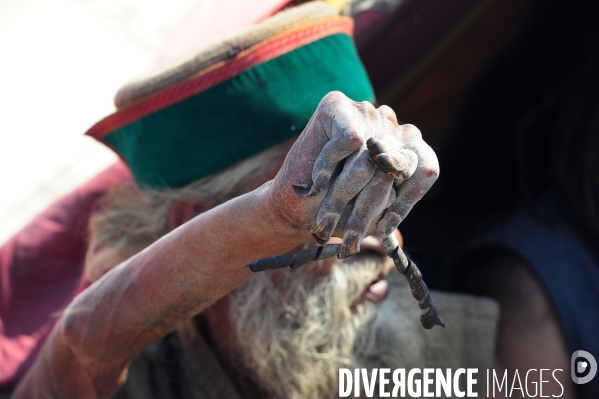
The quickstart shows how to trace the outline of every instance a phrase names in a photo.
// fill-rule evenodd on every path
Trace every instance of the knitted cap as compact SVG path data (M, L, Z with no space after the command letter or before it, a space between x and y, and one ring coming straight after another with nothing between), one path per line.
M191 56L173 63L128 84L118 92L115 101L118 110L94 125L87 133L115 150L126 162L140 188L154 188L179 187L252 156L301 133L322 98L330 91L339 90L355 101L374 101L374 94L366 73L357 55L352 38L353 23L351 19L339 16L334 8L322 2L312 2L282 12L252 28L204 47Z

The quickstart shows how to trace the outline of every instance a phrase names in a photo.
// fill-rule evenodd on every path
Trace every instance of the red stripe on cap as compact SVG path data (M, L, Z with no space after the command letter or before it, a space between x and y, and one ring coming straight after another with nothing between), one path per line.
M149 97L104 118L89 129L86 134L99 140L115 130L126 125L217 85L222 82L235 76L252 67L320 39L335 34L343 33L351 36L353 31L353 21L345 17L334 17L274 36L238 54L234 59L220 62L203 70L186 80L154 94Z

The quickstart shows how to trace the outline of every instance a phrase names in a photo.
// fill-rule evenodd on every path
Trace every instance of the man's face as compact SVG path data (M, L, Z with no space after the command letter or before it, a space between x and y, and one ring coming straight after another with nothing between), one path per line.
M250 376L261 389L275 397L295 398L328 397L338 389L337 376L339 368L403 367L417 357L417 343L410 332L420 328L416 317L403 317L405 304L412 305L409 291L400 276L392 271L393 263L385 254L379 239L372 236L364 240L361 254L342 260L336 259L311 263L297 269L282 269L257 274L229 296L230 308L229 313L232 353L240 372Z

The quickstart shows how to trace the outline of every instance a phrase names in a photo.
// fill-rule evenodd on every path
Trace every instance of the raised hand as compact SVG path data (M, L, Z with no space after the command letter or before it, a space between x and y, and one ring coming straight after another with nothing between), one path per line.
M390 235L433 184L438 176L439 170L437 159L432 149L424 142L418 129L411 125L399 125L394 113L389 107L383 106L377 109L368 102L357 103L338 92L333 92L324 97L304 131L291 150L282 168L271 187L274 205L293 229L305 234L309 231L319 244L325 244L333 235L344 238L339 257L350 256L358 252L363 238L374 230L376 223L383 242Z
M294 229L305 232L310 228L310 232L319 244L326 244L333 234L343 238L342 244L327 245L273 258L262 259L247 265L254 272L288 266L295 268L309 262L335 256L342 258L358 253L362 241L376 226L387 253L393 260L397 269L408 281L413 295L421 309L429 309L421 317L421 324L428 329L436 325L444 326L430 293L416 265L405 256L394 234L396 228L437 179L439 172L438 161L432 149L424 142L418 129L411 125L399 125L393 111L385 106L376 109L368 102L358 103L351 101L340 92L333 92L324 97L306 128L291 150L271 189L275 208ZM297 195L290 193L290 185ZM315 215L316 223L311 225Z

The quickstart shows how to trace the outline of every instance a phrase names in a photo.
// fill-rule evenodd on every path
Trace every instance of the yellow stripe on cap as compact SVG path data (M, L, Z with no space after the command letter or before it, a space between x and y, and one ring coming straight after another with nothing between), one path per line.
M325 2L334 7L340 12L343 10L347 2L346 0L324 0Z

